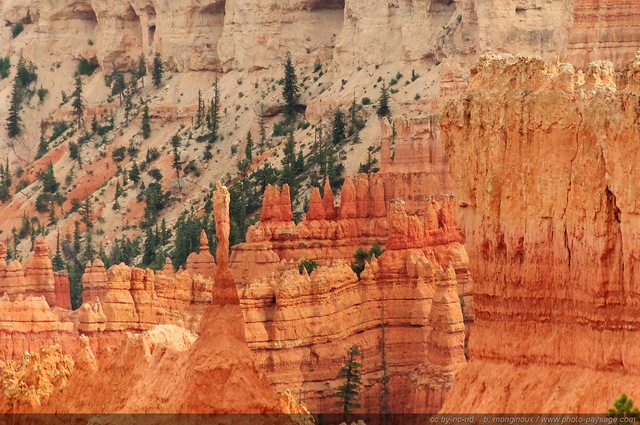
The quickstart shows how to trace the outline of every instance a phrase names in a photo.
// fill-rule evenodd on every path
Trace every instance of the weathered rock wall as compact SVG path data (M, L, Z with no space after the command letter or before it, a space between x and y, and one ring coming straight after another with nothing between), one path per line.
M15 1L3 0L0 4L0 12L6 20L32 22L36 29L29 39L14 46L31 58L55 57L96 58L103 67L126 66L143 52L148 56L159 50L171 70L251 70L268 68L282 61L289 50L300 64L331 63L335 69L350 71L360 66L398 62L422 63L429 66L445 58L470 66L482 53L533 54L551 58L558 55L580 66L593 59L611 59L620 67L632 54L640 38L636 4L627 0L489 0L431 0L418 3L406 0L390 3L378 0L372 3L359 0L296 0L284 4L275 0L242 2L237 0L176 1L156 0L65 0L61 2L46 0Z
M578 73L569 65L524 58L512 64L501 58L485 57L473 71L469 91L448 105L441 119L441 128L451 160L452 175L457 187L462 227L466 229L471 271L475 280L474 303L477 320L470 340L471 362L457 381L445 404L444 411L505 412L604 412L621 393L638 394L640 367L637 343L639 310L638 219L639 214L637 170L640 108L637 99L640 88L640 55L616 75L610 62L594 62Z

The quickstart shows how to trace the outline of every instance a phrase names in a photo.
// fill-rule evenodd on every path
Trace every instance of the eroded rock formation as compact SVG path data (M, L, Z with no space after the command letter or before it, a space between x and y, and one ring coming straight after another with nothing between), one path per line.
M640 364L636 339L638 332L638 201L637 157L640 78L640 54L618 74L610 62L596 62L577 72L571 65L526 58L514 62L491 56L483 58L474 70L468 93L450 103L440 120L450 160L471 258L470 268L475 280L474 299L477 320L470 341L471 364L460 374L444 407L445 411L500 412L582 412L605 411L621 393L639 393Z

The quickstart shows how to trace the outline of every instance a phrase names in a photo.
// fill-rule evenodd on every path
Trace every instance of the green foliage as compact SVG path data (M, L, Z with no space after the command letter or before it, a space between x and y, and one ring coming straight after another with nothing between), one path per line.
M137 184L140 180L140 172L138 164L134 160L132 167L129 171L129 179L135 184Z
M0 201L5 202L11 198L10 189L10 187L4 183L0 183Z
M11 65L10 61L10 57L6 56L8 57L0 57L0 79L4 79L9 77L10 73L10 69Z
M390 119L391 113L389 105L389 90L384 82L381 88L380 95L378 100L378 104L377 113L379 117L386 117Z
M120 162L124 160L126 153L126 148L123 146L116 149L112 152L112 157L115 162Z
M18 63L16 77L20 84L20 88L25 88L32 83L36 81L38 77L36 72L37 68L31 61L28 65L25 61L24 58L20 58Z
M295 120L295 106L297 103L300 95L300 91L298 85L295 67L293 65L290 52L287 52L286 56L285 71L283 87L283 98L285 102L284 109L284 114L286 122L291 122Z
M43 103L46 96L49 92L49 90L41 86L37 91L37 93L39 100L40 103Z
M15 24L14 24L11 29L12 37L13 38L15 39L17 37L22 33L24 29L24 25L20 22L19 22Z
M150 137L151 131L149 109L148 105L145 104L144 109L143 107L142 126L142 133L144 138L147 139Z
M333 145L340 145L345 139L345 124L344 120L345 116L343 112L338 108L334 114L334 118L332 124L332 141Z
M300 274L303 274L303 270L306 269L307 273L310 274L318 267L319 267L319 263L313 260L306 260L304 259L299 262L298 266L298 270Z
M49 143L54 141L68 130L69 126L69 124L65 121L57 121L53 123L53 125L52 134L49 139Z
M22 99L22 92L19 81L16 77L12 90L8 117L6 125L7 133L10 138L15 138L21 133L22 129L21 119L20 115Z
M153 82L156 88L159 88L162 82L162 78L164 73L164 66L162 62L161 57L159 52L157 52L154 57L153 64L152 76Z
M219 88L218 81L217 78L214 83L214 97L212 98L210 107L206 115L206 119L207 127L209 131L208 140L209 144L211 144L218 140L220 124L220 92Z
M370 105L371 103L371 99L368 97L363 97L361 102L363 106L364 105Z
M143 223L143 227L147 227L156 223L158 217L158 213L166 207L171 193L168 191L164 193L162 191L162 186L158 183L154 182L149 184L145 190L144 195L146 205L144 211L145 222Z
M613 408L609 409L607 415L608 417L617 418L631 418L640 419L640 410L634 407L634 403L633 400L623 393L617 400L615 400Z
M382 249L378 244L374 244L367 252L364 248L359 248L353 256L355 261L351 265L352 270L355 272L359 279L362 272L364 271L366 262L371 260L374 255L378 259L386 250Z
M79 62L78 64L77 71L79 75L84 75L88 76L92 75L95 70L99 66L97 62L94 60L88 60L84 58L82 58Z
M379 168L375 167L375 165L378 161L377 158L373 157L372 156L370 151L369 150L367 162L361 163L359 165L358 173L362 173L367 174L379 171Z
M121 103L123 99L123 94L126 89L126 83L125 78L123 73L116 69L113 75L113 80L111 87L111 95L114 96L118 95L120 98Z
M333 394L333 395L341 399L335 404L343 407L343 419L346 423L353 413L353 409L361 407L358 401L359 392L358 389L362 383L361 379L362 365L356 361L357 357L361 357L362 355L358 347L354 345L348 349L348 357L344 360L344 365L340 370L337 376L339 378L344 379L344 384L338 387L339 391Z
M167 256L167 252L164 248L171 236L169 231L166 226L166 222L163 218L161 227L160 229L156 222L155 230L151 227L147 228L143 250L142 267L154 270L161 270L165 263L165 259Z
M210 214L205 214L201 219L195 218L194 211L188 212L184 211L179 217L174 228L175 238L173 256L173 263L175 268L185 265L188 255L195 252L199 252L200 232L204 230L209 240L209 248L211 253L215 254L216 243L215 238L215 221L211 219Z
M43 183L43 189L45 193L54 193L58 191L59 185L55 177L53 166L50 161L46 168L41 175L41 179Z
M82 97L82 90L83 92L81 76L77 76L75 79L74 91L72 95L73 100L72 103L73 112L76 117L76 120L78 124L78 127L80 127L83 121L83 115L84 107Z

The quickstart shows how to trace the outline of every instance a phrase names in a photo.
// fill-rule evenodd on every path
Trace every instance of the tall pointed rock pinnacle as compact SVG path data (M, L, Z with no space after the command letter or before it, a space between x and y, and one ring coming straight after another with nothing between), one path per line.
M328 177L325 181L324 190L324 196L323 201L325 213L325 218L329 220L337 218L336 217L335 201L334 197L329 180Z
M351 178L347 176L344 181L341 193L340 208L340 219L356 218L356 191L355 186Z
M283 221L292 221L293 217L291 202L290 188L288 184L284 184L280 196L280 200L279 205L280 203L281 219Z
M306 216L306 220L323 220L325 217L325 211L322 198L320 194L319 188L313 187L309 202L309 208Z
M200 245L199 252L201 253L208 252L209 250L209 243L207 235L204 229L201 230L200 239Z
M217 181L217 188L214 194L214 214L216 226L217 247L216 250L216 261L217 265L214 278L215 282L213 291L212 304L219 305L239 304L239 299L233 276L228 266L229 260L229 246L230 224L229 210L230 202L230 195L226 187Z

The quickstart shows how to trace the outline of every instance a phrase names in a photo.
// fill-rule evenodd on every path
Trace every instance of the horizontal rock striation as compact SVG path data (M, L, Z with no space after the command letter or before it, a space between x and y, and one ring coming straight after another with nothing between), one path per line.
M640 115L637 99L640 88L640 54L616 74L610 62L593 62L583 71L575 71L571 65L526 58L512 62L488 55L474 69L468 92L449 104L440 121L457 189L462 227L466 229L471 271L474 277L474 304L477 321L470 342L471 362L459 377L444 407L444 411L499 412L604 412L621 393L639 394L640 355L635 341L639 330L640 307L638 253L638 181L635 168L640 140L637 123Z

